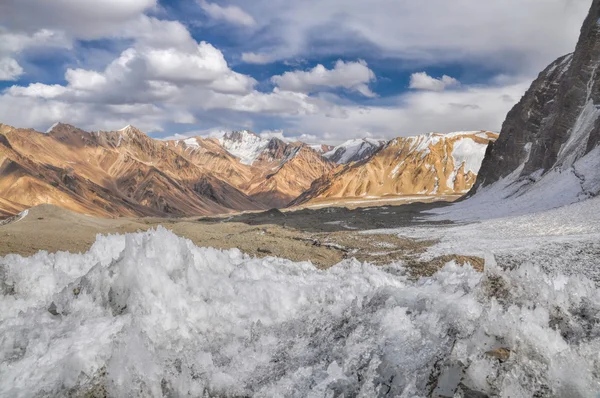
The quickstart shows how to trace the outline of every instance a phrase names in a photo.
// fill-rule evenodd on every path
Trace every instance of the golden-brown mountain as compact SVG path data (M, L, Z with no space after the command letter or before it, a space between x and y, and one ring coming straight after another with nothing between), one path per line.
M460 132L448 134L439 134L433 133L411 137L403 137L392 140L364 160L343 166L315 181L310 189L293 201L291 205L299 205L313 201L335 198L364 197L379 197L387 195L436 195L459 194L467 192L474 183L488 144L498 138L497 134L485 131L477 132Z
M277 139L265 140L249 132L234 132L220 140L196 137L180 141L162 141L153 139L131 125L117 131L88 132L67 124L57 124L46 133L0 125L0 216L9 216L34 205L50 203L79 212L100 216L176 216L226 213L231 211L268 209L273 206L283 206L308 188L314 180L333 168L333 164L304 144L287 144ZM225 147L247 137L259 139L260 144L251 155L256 157L250 162L229 152ZM292 184L286 180L289 173L292 169L297 175Z
M283 207L310 187L314 180L330 172L336 165L324 157L313 147L300 142L287 143L277 138L266 139L248 131L235 131L224 135L221 139L194 137L183 140L170 141L166 144L198 166L240 190L267 208Z
M18 129L0 124L0 197L4 200L0 203L3 213L13 213L9 206L27 207L48 203L83 213L101 216L150 216L207 214L224 213L233 210L259 210L265 207L229 184L221 180L169 148L164 142L152 139L133 127L129 126L119 131L90 133L65 124L57 124L46 134L32 130Z

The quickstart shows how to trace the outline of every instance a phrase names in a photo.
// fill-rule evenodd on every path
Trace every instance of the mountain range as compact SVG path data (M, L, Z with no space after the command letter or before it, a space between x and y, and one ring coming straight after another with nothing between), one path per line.
M498 137L490 132L468 132L445 135L433 134L383 141L368 139L351 140L338 146L284 141L278 138L265 138L246 130L229 132L218 138L192 137L179 140L155 140L131 125L116 131L101 131L89 132L67 124L57 123L44 133L0 124L0 216L9 216L35 205L49 203L82 213L104 217L127 216L191 216L285 207L336 198L418 194L425 195L459 194L467 191L474 184L487 144Z

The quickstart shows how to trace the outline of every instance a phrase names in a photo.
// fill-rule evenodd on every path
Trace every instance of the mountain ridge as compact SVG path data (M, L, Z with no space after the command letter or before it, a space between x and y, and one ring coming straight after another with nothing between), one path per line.
M485 131L477 132L461 132L446 134L432 133L410 137L399 137L388 142L367 158L336 169L333 175L329 175L315 181L310 189L293 201L292 205L299 205L326 198L367 197L390 195L428 195L461 194L467 192L473 185L487 145L497 138L497 134Z
M310 191L316 181L330 178L369 160L394 141L352 140L337 147L284 141L276 137L265 138L246 130L225 133L222 138L192 137L176 140L157 140L131 125L118 130L89 132L65 123L56 123L45 133L29 129L20 129L0 124L0 214L7 217L20 209L46 203L55 204L78 212L105 217L130 216L190 216L285 207ZM340 148L355 159L340 164L324 155L339 153ZM367 144L369 148L356 150L355 142ZM400 161L397 154L388 162ZM400 193L396 190L377 194Z

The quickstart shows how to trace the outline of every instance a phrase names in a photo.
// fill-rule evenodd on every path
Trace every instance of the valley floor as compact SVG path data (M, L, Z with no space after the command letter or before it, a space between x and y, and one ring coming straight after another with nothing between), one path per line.
M33 395L128 396L136 392L146 396L333 396L428 396L596 397L600 389L600 204L600 198L526 216L453 223L452 207L443 203L346 209L340 208L243 214L233 217L196 220L97 220L46 207L32 209L22 218L0 227L0 241L5 251L19 249L27 255L39 248L76 248L85 254L39 253L27 259L13 254L0 259L0 396L24 397ZM151 228L163 224L154 231L94 238L95 233L124 233ZM301 260L311 260L326 271ZM221 251L196 245L230 249Z

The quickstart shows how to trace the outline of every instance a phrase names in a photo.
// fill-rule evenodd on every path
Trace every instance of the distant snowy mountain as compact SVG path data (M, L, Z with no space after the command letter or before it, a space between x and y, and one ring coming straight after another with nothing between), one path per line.
M223 148L224 148L233 155L239 158L242 164L252 165L254 162L267 147L269 144L270 139L265 139L247 130L241 130L225 134L219 141Z
M367 138L355 139L347 141L335 147L328 152L323 154L324 157L338 164L346 164L362 160L369 157L379 149L386 141L375 140Z

